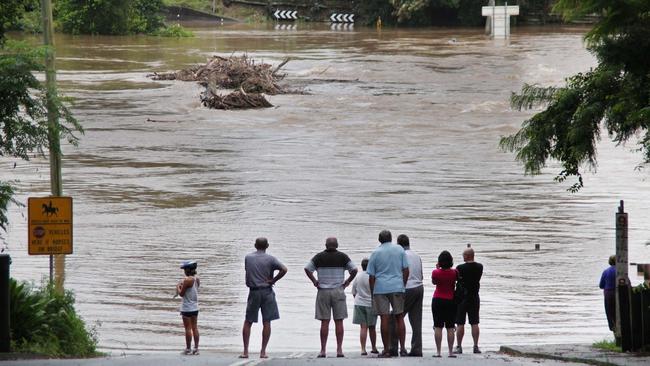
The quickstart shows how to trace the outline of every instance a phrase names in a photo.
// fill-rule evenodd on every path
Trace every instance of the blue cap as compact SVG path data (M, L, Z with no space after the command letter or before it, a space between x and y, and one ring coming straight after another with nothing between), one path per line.
M186 260L188 261L183 261L180 266L181 269L185 269L188 268L192 269L196 269L197 265L197 262L192 260Z

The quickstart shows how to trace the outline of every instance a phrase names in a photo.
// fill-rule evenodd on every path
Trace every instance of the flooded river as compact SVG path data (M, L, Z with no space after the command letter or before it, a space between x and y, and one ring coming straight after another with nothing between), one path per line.
M578 195L566 192L567 185L552 182L558 167L552 164L542 176L526 176L511 154L498 151L498 137L515 132L529 113L511 111L507 98L525 82L551 85L596 64L581 42L585 29L551 28L514 30L510 42L489 40L479 29L357 29L350 31L302 25L296 30L275 30L272 25L267 29L238 26L197 30L195 38L57 36L60 90L75 99L73 111L87 129L78 148L66 146L63 162L64 193L74 197L74 254L67 257L67 288L76 292L78 309L87 322L98 327L101 349L121 352L180 350L183 344L178 300L171 299L182 259L195 259L199 262L202 348L238 351L247 291L244 284L243 259L259 235L269 237L271 252L287 265L290 273L275 286L282 319L274 323L270 351L318 351L318 323L313 318L314 289L301 270L313 254L323 249L326 236L338 236L341 248L357 263L374 249L378 232L385 228L410 235L413 250L422 255L427 278L441 249L451 250L458 264L467 242L472 244L485 268L481 291L481 342L488 351L502 344L589 343L609 336L597 281L614 249L614 212L622 198L630 215L630 254L633 261L650 260L649 198L648 172L634 169L641 159L632 145L618 148L608 142L600 144L598 174L586 174L586 186ZM289 56L286 81L290 87L303 88L307 94L270 96L274 108L243 111L219 111L202 108L198 98L201 88L193 82L151 81L147 73L174 70L200 62L214 54L225 56L244 53L258 60L277 64ZM7 244L13 259L12 274L19 279L39 281L48 273L48 257L26 255L26 209L13 206ZM1 159L1 179L18 179L19 199L49 194L49 174L45 158L28 162ZM434 286L426 284L424 323L425 352L434 348L429 299ZM357 351L358 329L347 319L346 352ZM253 328L252 349L260 347L260 328Z

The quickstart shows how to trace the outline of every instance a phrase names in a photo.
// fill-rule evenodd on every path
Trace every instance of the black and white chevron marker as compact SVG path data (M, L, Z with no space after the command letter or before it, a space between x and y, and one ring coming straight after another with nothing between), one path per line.
M293 10L281 10L278 9L273 13L274 17L278 20L296 20L297 18L297 11Z
M276 24L275 26L275 30L297 30L297 25L295 24Z
M353 31L354 29L354 24L352 23L334 23L330 24L330 29L333 31Z
M354 18L355 14L354 14L335 13L330 16L330 18L331 22L336 23L354 23Z

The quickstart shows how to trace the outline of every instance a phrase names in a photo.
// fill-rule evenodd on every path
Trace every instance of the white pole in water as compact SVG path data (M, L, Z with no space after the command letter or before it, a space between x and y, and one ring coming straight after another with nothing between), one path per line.
M492 7L492 12L493 14L491 20L492 18L491 25L491 36L494 37L495 35L495 16L496 8L494 4Z
M505 21L504 23L505 27L504 32L505 38L508 38L510 33L509 24L508 5L507 1L505 2L504 11Z

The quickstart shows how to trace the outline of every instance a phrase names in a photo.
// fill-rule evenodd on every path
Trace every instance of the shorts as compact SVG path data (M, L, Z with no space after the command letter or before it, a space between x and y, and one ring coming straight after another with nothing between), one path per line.
M455 328L456 306L453 300L444 299L438 298L432 298L432 311L434 322L434 328Z
M253 323L258 322L258 316L260 309L262 314L262 322L268 322L274 320L279 319L279 312L273 289L270 287L265 288L251 289L248 294L246 313L246 321Z
M199 311L197 310L198 311L193 311L187 312L181 311L180 314L184 317L194 317L198 316Z
M379 294L373 294L373 308L378 315L387 315L391 314L396 315L402 314L404 311L404 293L398 292L399 293Z
M317 293L315 308L315 319L320 320L328 320L332 318L335 320L341 320L347 318L348 316L347 312L346 297L343 286L338 288L326 289L319 289Z
M460 325L464 325L466 322L466 314L469 319L469 325L474 325L479 324L480 299L477 295L476 297L467 297L460 302L457 306L456 320L456 324Z
M366 325L370 327L376 325L377 319L377 314L372 307L356 305L354 307L353 320L353 324Z

